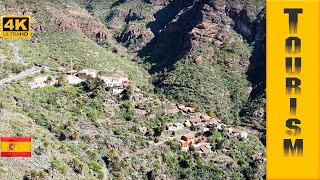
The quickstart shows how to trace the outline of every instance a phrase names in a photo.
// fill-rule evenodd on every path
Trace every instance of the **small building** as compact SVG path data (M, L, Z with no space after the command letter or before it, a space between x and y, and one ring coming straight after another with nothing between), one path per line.
M191 119L190 122L192 125L197 125L201 123L203 121L200 119Z
M79 78L79 77L72 75L67 75L67 82L66 83L70 85L82 83L80 82L84 82L84 80Z
M248 133L243 130L238 129L234 128L228 128L228 136L231 138L235 137L243 139L247 139L248 135Z
M240 132L241 133L237 136L241 139L247 139L248 135L248 133L244 131Z
M190 121L191 120L186 120L184 123L185 126L187 127L191 127L192 125Z
M129 81L128 78L122 77L105 77L101 76L100 79L102 79L105 83L107 87L123 87L125 85L131 85L132 83L132 81Z
M184 128L184 125L180 123L170 123L172 124L168 124L166 127L166 130L171 131L175 131L180 130Z
M201 142L207 142L208 140L208 138L198 134L186 134L181 137L180 143L182 147L188 147L186 146L197 144Z
M182 147L187 147L192 144L194 144L193 141L194 143L194 138L195 138L194 134L187 134L183 136L182 135L180 142Z
M112 89L112 95L119 95L125 90L122 88L118 88L120 89Z
M84 80L88 78L89 77L96 78L96 71L91 69L84 69L82 70L77 72L76 76L79 77L79 78Z

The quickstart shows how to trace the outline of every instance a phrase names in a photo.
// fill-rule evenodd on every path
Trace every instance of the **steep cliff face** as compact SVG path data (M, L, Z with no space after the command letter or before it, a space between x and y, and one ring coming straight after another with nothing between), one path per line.
M264 142L265 114L265 92L265 14L264 1L253 1L245 0L239 1L217 0L158 1L147 0L145 2L154 6L153 10L154 14L152 18L140 13L144 20L138 20L138 18L131 18L132 21L127 21L124 29L117 39L135 52L147 63L151 64L150 72L156 76L155 84L159 93L183 103L191 105L208 112L216 115L227 122L249 126L261 132L262 140ZM127 14L133 17L135 9L131 9Z

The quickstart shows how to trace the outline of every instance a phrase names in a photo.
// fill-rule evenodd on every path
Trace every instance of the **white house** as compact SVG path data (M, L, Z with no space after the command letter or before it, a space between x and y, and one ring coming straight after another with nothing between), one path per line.
M184 128L184 125L180 123L174 123L172 124L168 124L166 127L167 130L172 131L180 130Z
M191 127L192 125L190 121L191 120L186 120L184 123L186 127Z
M73 75L67 75L67 82L66 83L70 85L74 84L78 84L84 81L85 80L80 79L80 78Z
M112 95L119 95L120 94L125 90L121 88L119 89L113 89L112 91Z
M127 81L128 79L129 78L121 77L102 77L101 75L100 79L102 79L108 87L121 87L123 86L123 82Z
M82 70L77 72L76 76L80 78L81 79L85 79L89 77L96 78L97 76L97 72L95 70L89 69L84 69Z
M244 131L242 132L237 136L241 139L247 139L248 135L248 133Z

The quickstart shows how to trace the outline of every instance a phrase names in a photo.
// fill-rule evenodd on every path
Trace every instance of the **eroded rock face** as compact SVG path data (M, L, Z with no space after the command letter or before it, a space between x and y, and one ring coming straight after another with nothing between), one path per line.
M108 16L106 18L106 22L109 28L112 29L121 29L121 28L123 25L128 14L129 13L123 10L118 10L112 13Z
M73 21L64 21L60 23L59 26L59 31L61 32L65 32L72 29L80 29L80 26L77 22Z
M104 31L100 31L96 34L96 38L103 40L109 39L110 37L108 32Z
M153 34L149 28L145 29L146 28L140 28L134 25L135 24L128 23L125 28L123 32L117 37L117 41L123 43L128 47L133 43L134 47L133 45L130 49L133 51L138 51L143 47L154 37ZM139 42L138 44L134 44L134 42Z

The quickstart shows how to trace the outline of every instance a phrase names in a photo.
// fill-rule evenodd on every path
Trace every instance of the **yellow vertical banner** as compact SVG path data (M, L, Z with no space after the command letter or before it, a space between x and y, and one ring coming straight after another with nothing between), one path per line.
M267 179L286 179L290 180L299 179L320 179L320 87L320 7L320 0L267 0Z

